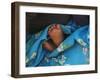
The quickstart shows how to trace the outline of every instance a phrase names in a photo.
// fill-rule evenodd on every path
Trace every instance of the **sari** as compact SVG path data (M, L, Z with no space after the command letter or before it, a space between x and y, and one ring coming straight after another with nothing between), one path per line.
M69 35L69 36L65 38L57 48L51 52L50 52L45 49L44 49L42 45L43 45L44 41L48 40L48 29L53 26L51 25L47 26L45 29L36 34L31 35L29 39L29 36L26 40L26 58L25 63L26 61L26 67L30 67L45 66L56 66L73 65L78 65L89 64L89 25L79 26L77 26L75 22L71 20L67 25L64 25L60 24L60 26L62 30L64 33L65 34Z

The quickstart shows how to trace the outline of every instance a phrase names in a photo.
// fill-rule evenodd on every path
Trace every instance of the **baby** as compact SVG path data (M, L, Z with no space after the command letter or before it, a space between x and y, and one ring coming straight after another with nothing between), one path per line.
M54 24L49 28L48 33L48 35L50 39L46 41L43 43L43 47L49 51L52 51L60 45L60 44L64 39L64 34L60 26L60 24Z

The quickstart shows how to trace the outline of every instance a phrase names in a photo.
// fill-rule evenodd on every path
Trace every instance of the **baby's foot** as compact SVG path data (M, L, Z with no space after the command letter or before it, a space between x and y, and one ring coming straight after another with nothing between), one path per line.
M45 41L43 44L43 48L47 49L48 51L52 51L57 47L50 41L52 40L47 40L49 41Z
M56 46L59 46L60 44L64 39L64 34L62 30L61 29L59 24L53 24L53 26L49 29L48 34L53 41Z

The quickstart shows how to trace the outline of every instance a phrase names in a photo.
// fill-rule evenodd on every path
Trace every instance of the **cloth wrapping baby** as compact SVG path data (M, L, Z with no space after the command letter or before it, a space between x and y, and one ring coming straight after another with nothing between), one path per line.
M77 26L74 21L70 21L67 25L55 24L50 25L47 27L42 31L37 34L31 36L30 39L27 40L26 45L26 67L43 66L54 66L71 65L76 65L89 64L89 25L81 26Z

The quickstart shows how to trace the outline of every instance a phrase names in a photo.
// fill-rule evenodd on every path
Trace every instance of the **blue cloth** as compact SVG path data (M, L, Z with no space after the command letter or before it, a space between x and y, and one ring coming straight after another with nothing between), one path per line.
M64 40L54 51L50 52L43 48L42 45L44 41L48 39L48 30L51 26L52 25L47 26L44 30L39 33L32 35L32 36L26 43L26 67L41 66L55 66L70 65L74 65L89 64L89 25L81 26L77 26L74 21L70 21L67 25L60 25L62 30L65 34L69 34L69 36L64 39Z

